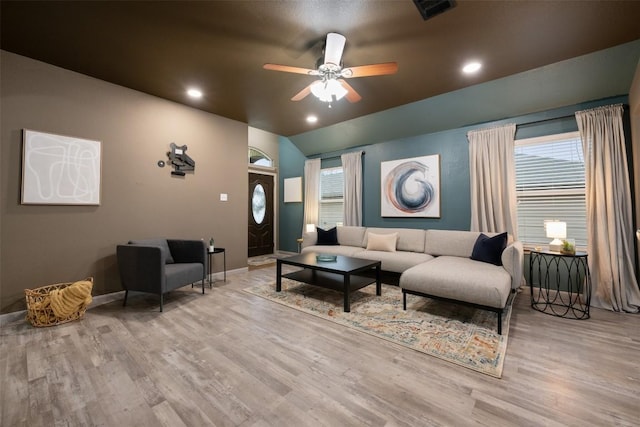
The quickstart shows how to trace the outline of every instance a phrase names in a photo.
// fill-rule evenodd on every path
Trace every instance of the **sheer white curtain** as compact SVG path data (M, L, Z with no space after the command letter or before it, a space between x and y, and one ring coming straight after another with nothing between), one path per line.
M515 173L514 142L516 127L515 123L503 126L471 131L467 133L469 145L471 205L471 231L502 232L506 231L517 241L517 206L515 184Z
M321 159L311 159L305 161L304 172L305 185L304 202L304 219L302 227L302 234L304 236L306 224L312 224L317 225L319 216L320 179L321 163Z
M342 167L343 167L344 187L343 199L344 201L344 226L362 226L362 151L356 152L346 153L341 155Z
M592 302L594 306L616 311L636 312L640 311L640 293L634 271L634 234L631 209L631 196L622 120L623 109L622 105L613 105L575 113L585 153L585 163L588 251L592 283Z

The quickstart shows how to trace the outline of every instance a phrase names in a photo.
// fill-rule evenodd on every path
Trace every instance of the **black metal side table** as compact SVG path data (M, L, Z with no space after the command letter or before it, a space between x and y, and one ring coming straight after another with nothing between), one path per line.
M588 255L584 252L577 252L573 254L564 254L559 252L545 251L531 251L529 263L529 277L531 293L531 307L541 312L565 318L588 319L589 315L591 291L591 278L588 263Z
M223 264L224 278L224 282L226 282L226 255L225 248L215 247L213 251L209 251L207 248L208 260L208 282L211 289L212 285L212 281L211 279L213 262L212 256L215 254L223 253Z

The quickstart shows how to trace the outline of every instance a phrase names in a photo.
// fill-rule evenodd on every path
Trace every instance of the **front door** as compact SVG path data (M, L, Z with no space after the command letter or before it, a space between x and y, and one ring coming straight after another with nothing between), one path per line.
M274 181L273 176L254 173L249 173L249 189L248 242L248 256L250 257L268 254L272 254L274 249L274 208L273 204L274 198L273 194L274 186Z

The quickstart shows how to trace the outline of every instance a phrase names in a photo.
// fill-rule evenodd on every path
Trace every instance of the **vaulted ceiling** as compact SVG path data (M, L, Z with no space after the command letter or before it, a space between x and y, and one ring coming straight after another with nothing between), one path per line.
M304 120L309 113L319 116L316 127L321 128L466 88L640 39L640 1L456 1L453 8L424 21L412 0L304 0L299 1L106 1L1 1L1 43L2 49L249 124L254 127L285 136L294 136L309 132L313 127ZM310 76L263 70L263 63L275 63L315 69L327 32L341 32L347 39L343 60L346 67L392 61L398 62L399 71L393 75L349 79L349 83L363 96L361 102L351 103L344 99L328 105L311 96L295 103L289 99L314 80ZM465 62L473 59L481 61L484 67L474 76L463 75L460 70ZM204 92L204 97L197 101L187 98L185 90L195 85Z

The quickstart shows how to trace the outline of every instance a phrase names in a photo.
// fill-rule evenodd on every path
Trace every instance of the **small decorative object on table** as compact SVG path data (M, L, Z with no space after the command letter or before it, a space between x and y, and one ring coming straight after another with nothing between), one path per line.
M214 239L212 238L210 238L208 252L213 253L214 251Z
M27 319L33 326L38 327L53 326L82 318L92 300L91 292L93 285L93 277L87 279L75 282L62 283L45 286L34 289L25 289L25 295L27 307Z
M317 254L316 256L316 260L320 262L333 262L337 261L337 257L336 255L326 254Z
M565 239L562 244L561 251L560 251L562 254L575 255L576 252L575 247L575 239Z

